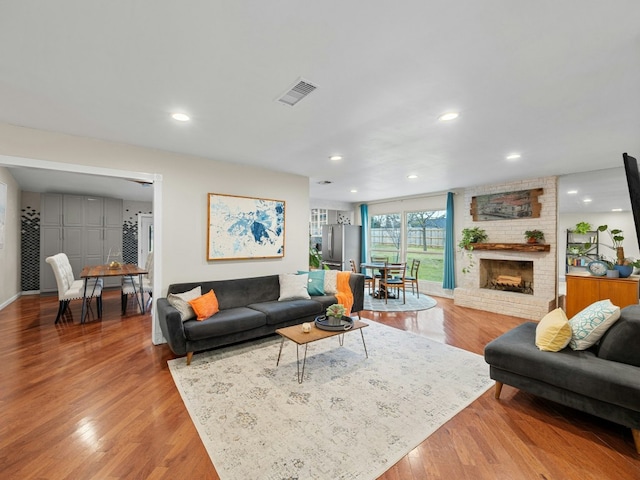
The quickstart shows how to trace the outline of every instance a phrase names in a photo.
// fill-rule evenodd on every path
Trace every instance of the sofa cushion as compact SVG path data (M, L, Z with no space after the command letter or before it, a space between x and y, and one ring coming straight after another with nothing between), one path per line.
M332 295L337 293L337 278L338 270L325 270L324 283L324 291L326 295Z
M301 319L301 324L303 318L308 316L319 315L323 313L323 308L322 304L313 300L298 299L283 302L279 301L274 302L254 303L247 306L261 312L267 316L266 323L272 325L297 319Z
M584 350L594 345L604 334L610 326L617 321L620 315L620 307L613 305L609 299L596 302L588 306L569 320L572 331L572 337L569 345L574 350Z
M614 325L610 327L600 341L597 356L603 359L619 362L640 367L640 348L637 346L640 338L640 305L632 305L621 310L621 314L619 319Z
M190 290L182 293L170 293L167 297L168 302L179 311L182 321L190 320L196 317L194 310L188 302L202 296L200 285Z
M243 307L231 308L233 309L222 310L213 316L202 321L192 320L184 322L184 330L186 339L190 341L194 341L221 336L260 327L266 325L266 316L262 313L253 309Z
M309 300L310 296L307 289L308 277L307 273L298 275L294 274L279 274L280 290L280 294L278 300L282 301L300 298Z
M245 306L250 303L256 303L277 300L279 296L279 292L280 288L278 275L269 275L267 276L198 282L171 284L168 289L168 294L175 293L185 292L196 287L201 287L201 292L207 292L212 289L216 294L219 304L219 308L222 310Z
M200 321L208 318L219 312L219 307L217 299L213 290L209 290L209 292L193 300L188 301L191 307L192 307L196 315L196 319Z
M538 348L543 351L558 352L567 346L572 338L572 331L565 313L561 308L557 308L543 317L536 327L535 343Z

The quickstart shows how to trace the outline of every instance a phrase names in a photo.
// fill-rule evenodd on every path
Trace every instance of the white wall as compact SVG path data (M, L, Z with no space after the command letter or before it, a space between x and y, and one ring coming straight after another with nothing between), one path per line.
M0 249L0 308L11 302L19 295L20 289L20 257L21 253L20 246L20 190L15 180L8 170L0 166L0 182L7 185L7 204L5 222L5 229L4 248Z
M18 127L0 123L0 154L9 156L162 175L162 222L161 258L156 261L162 262L162 292L159 296L164 296L170 283L256 276L295 271L308 268L308 248L309 194L308 179L304 177L237 165L226 162L85 138ZM284 200L286 204L285 229L285 257L280 259L224 261L206 261L208 192Z

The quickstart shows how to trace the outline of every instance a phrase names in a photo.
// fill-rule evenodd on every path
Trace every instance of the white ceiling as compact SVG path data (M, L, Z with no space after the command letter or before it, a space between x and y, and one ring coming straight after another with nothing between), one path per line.
M149 0L100 2L11 0L0 2L0 122L185 153L309 176L312 198L348 202L362 202L505 181L621 167L621 152L640 156L640 3L636 0L542 0L428 1L424 0L310 3L288 0L226 2ZM274 100L301 76L319 87L295 107L284 106ZM449 123L438 122L437 116L448 110L460 110L460 119ZM177 110L191 114L192 122L179 125L168 114ZM510 152L522 153L519 161L504 160ZM345 157L338 163L327 158L337 152ZM407 180L407 174L418 174L418 180Z

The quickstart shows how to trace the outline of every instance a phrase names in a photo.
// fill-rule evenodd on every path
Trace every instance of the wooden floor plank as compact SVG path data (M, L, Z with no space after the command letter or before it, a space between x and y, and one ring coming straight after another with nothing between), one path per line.
M166 345L154 346L151 342L151 315L140 315L132 303L126 316L120 316L120 291L107 289L104 295L103 319L79 325L80 302L71 302L70 314L58 325L54 325L58 304L56 296L23 296L0 311L0 346L2 365L0 380L0 478L39 479L173 479L178 478L219 479L172 380L166 361L174 357ZM610 479L630 480L640 478L640 460L628 429L505 386L499 400L493 398L493 388L449 421L379 478L384 480L455 479ZM525 320L456 306L449 299L437 298L438 306L422 312L365 312L363 317L440 341L481 355L487 342Z

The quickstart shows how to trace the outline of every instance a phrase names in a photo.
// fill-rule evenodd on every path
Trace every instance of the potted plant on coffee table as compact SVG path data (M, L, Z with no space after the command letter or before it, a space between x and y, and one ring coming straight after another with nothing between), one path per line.
M343 317L346 311L344 305L340 304L333 304L326 309L326 315L328 319L329 325L340 325Z

